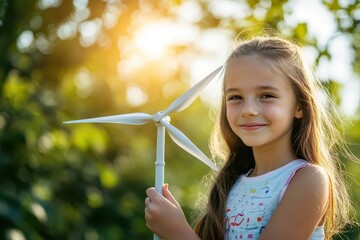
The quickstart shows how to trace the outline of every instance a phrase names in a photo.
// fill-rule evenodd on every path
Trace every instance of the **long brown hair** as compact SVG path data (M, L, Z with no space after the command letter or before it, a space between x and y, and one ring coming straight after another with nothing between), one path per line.
M326 238L328 239L342 228L346 224L350 222L349 212L351 208L349 197L341 172L340 159L340 152L348 153L343 137L339 130L339 122L334 111L328 111L333 104L330 100L323 105L320 99L319 85L304 66L299 47L290 41L277 37L256 37L239 45L228 58L227 63L235 59L255 55L263 58L271 70L285 75L290 81L295 93L298 105L303 110L303 118L294 120L292 134L292 150L298 158L306 159L310 163L323 167L328 173L331 185L328 209L326 213ZM202 240L215 240L224 239L225 229L224 219L227 197L231 188L239 176L247 172L255 166L252 148L245 145L241 140L231 129L226 116L226 104L224 94L225 84L224 80L220 114L212 135L213 142L211 146L213 151L225 160L224 164L216 177L211 189L206 209L194 228L196 232Z

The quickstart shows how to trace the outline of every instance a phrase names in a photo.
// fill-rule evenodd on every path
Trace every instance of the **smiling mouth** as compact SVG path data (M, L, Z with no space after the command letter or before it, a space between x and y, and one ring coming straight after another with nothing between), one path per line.
M250 131L256 130L262 128L266 126L265 124L241 124L240 127L245 130Z

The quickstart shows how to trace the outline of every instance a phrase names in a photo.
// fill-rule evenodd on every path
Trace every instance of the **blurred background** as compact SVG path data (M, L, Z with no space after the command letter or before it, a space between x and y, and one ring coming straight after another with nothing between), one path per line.
M338 106L345 123L345 134L352 150L359 158L360 126L360 1L354 0L175 0L0 0L0 239L23 240L67 239L74 240L151 239L153 234L146 229L144 218L145 189L154 185L154 169L156 138L156 127L152 124L133 126L109 124L92 124L64 125L62 121L135 112L146 112L151 114L164 109L183 92L224 62L236 43L237 38L268 28L272 28L304 45L303 53L307 62L314 70ZM182 205L190 222L194 219L198 194L206 191L202 179L211 172L208 168L175 145L167 135L165 181L170 184L170 189ZM214 120L212 113L219 101L221 78L217 78L187 110L172 115L172 124L181 130L209 157L208 141ZM352 198L359 220L360 176L360 165L343 158ZM341 237L352 240L360 239L359 228L349 228Z

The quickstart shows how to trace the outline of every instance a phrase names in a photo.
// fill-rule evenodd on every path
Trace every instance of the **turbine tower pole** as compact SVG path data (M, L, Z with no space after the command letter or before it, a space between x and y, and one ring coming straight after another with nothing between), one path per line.
M156 121L157 131L157 143L156 152L155 173L155 187L156 191L162 194L163 194L162 189L162 187L164 183L164 179L165 153L165 128L161 121L165 121L169 122L171 118L167 117L163 118L165 119L161 119L162 118L161 114L156 114L154 118L158 121ZM153 240L160 240L160 238L155 234L154 233ZM159 119L161 120L156 119L156 117L161 118Z
M165 128L161 123L157 123L157 143L156 154L156 158L155 167L156 165L155 174L155 188L158 192L162 194L162 187L164 183L164 168L165 162L164 158L165 146Z

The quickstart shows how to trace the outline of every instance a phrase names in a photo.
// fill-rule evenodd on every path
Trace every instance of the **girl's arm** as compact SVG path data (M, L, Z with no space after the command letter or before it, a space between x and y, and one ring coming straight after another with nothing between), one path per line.
M192 229L188 223L182 210L180 206L168 189L168 185L166 183L163 187L163 196L154 189L156 188L151 188L147 189L146 193L148 197L145 200L145 206L146 204L145 213L146 225L151 231L155 233L160 237L167 240L187 239L188 240L201 240L197 235Z
M330 185L328 175L321 167L313 166L309 166L298 170L288 186L282 199L266 227L263 231L259 239L260 240L267 240L271 239L284 240L286 239L299 240L309 239L316 227L324 224L324 217L328 206L328 202L330 191Z

